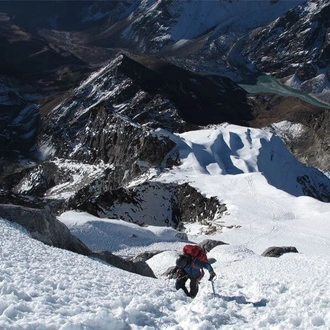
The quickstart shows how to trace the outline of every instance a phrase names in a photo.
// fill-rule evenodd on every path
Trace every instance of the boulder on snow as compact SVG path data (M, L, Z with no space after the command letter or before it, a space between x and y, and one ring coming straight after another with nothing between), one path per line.
M267 257L279 257L284 254L287 253L299 253L297 249L295 247L291 246L276 247L274 246L275 247L270 247L265 250L261 255Z
M82 242L77 238L71 234L69 229L50 212L44 209L37 209L14 205L8 204L0 204L0 217L19 224L31 233L31 237L48 245L64 249L87 256L92 256L100 259L114 266L127 271L149 277L156 277L148 264L143 261L139 261L135 262L131 261L127 261L107 251L97 252L93 252Z
M221 241L216 240L206 239L199 243L198 246L202 247L206 252L210 252L213 248L219 245L228 245L228 243L225 243Z
M139 261L135 262L126 260L115 255L108 251L96 251L98 252L93 252L91 256L103 260L107 263L112 265L118 268L134 273L138 274L143 276L156 278L152 270L147 263L143 261Z
M83 255L87 255L91 254L90 249L81 241L70 233L69 229L62 223L50 212L44 209L37 209L14 205L8 204L0 204L0 217L19 224L31 233L31 237L48 245L72 251Z
M128 259L127 260L127 261L131 261L135 263L140 262L140 261L144 262L156 255L164 251L159 251L155 250L153 251L146 251Z
M188 241L188 235L186 233L180 232L181 233L177 233L175 236L176 238L186 241Z

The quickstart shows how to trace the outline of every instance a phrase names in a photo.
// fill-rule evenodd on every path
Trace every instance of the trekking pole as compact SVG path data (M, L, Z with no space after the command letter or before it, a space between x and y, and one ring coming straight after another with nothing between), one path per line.
M216 276L210 276L209 280L211 283L213 294L214 298L216 295L214 285L214 279L216 279Z
M214 279L210 280L212 288L214 298L216 295L214 285L214 281L213 280Z

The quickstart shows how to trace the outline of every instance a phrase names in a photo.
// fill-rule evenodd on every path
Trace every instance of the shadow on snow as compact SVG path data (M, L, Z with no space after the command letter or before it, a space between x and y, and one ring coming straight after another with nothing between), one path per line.
M238 304L251 304L255 307L264 307L267 305L268 301L269 300L265 299L264 298L258 301L253 302L246 299L246 297L242 295L238 296L225 296L217 294L215 294L214 297L216 297L228 302L233 301L234 301Z

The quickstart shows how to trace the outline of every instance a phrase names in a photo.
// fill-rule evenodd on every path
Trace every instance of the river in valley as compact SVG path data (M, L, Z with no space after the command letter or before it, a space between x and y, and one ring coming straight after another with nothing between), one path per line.
M330 109L330 105L322 102L305 93L301 91L281 84L274 78L270 76L266 75L260 75L257 80L252 83L247 82L238 85L245 90L250 93L272 93L287 96L293 96L298 98L313 105Z

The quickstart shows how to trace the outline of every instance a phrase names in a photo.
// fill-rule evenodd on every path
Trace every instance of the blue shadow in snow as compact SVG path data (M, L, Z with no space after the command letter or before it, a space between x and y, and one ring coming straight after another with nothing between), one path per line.
M268 301L269 300L265 299L264 298L258 301L252 302L253 301L248 301L245 296L225 296L217 294L214 296L228 302L233 301L234 301L238 304L251 304L255 307L264 307L267 305Z

